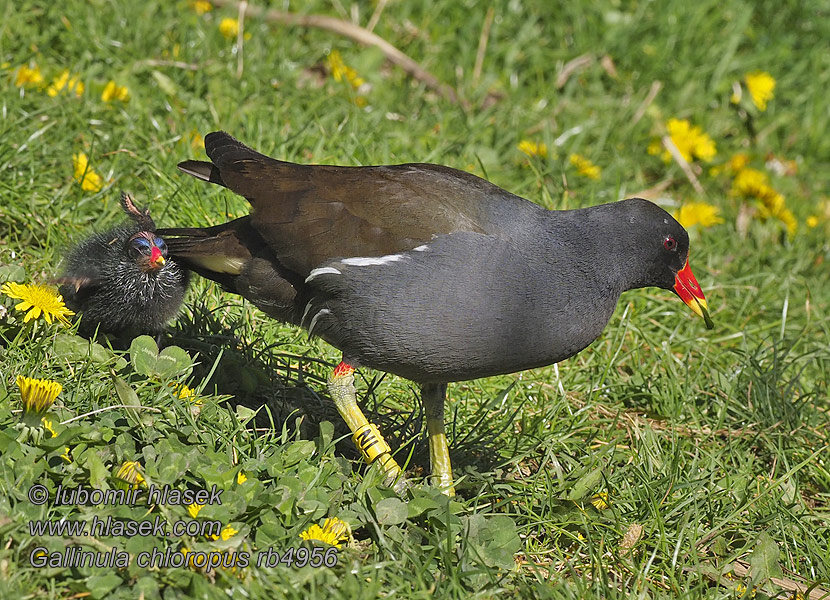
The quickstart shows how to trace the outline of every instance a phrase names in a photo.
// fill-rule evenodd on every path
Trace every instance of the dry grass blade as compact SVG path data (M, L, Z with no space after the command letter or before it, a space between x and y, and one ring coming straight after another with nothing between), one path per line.
M389 0L379 0L371 17L366 27L368 31L372 32L379 21L380 17L386 6Z
M697 193L701 195L705 195L705 191L696 176L688 162L682 155L673 142L670 136L664 135L661 139L662 144L669 152L673 158L681 168L689 181Z
M244 23L245 13L248 6L247 0L242 0L238 5L238 24L239 24L237 36L237 68L236 75L237 79L241 79L244 68Z
M473 73L473 83L477 84L480 78L483 66L484 59L495 14L495 9L491 6L486 14L479 41Z
M648 108L653 102L663 86L661 81L653 81L647 95L636 111L631 124L636 124L641 120Z
M556 89L560 89L564 87L572 74L587 67L594 62L594 56L591 54L583 54L566 63L558 75L555 81L555 85Z

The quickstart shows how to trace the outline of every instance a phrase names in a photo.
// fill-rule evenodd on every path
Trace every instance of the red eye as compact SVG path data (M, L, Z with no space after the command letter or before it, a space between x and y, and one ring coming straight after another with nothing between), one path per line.
M676 241L672 236L669 236L664 240L663 245L665 249L671 251L675 250L677 246L677 242Z

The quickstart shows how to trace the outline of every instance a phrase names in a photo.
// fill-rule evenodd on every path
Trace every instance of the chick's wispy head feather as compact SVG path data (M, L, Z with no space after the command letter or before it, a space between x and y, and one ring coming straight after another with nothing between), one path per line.
M81 315L80 333L90 336L96 329L117 335L158 334L178 311L188 283L189 272L167 257L167 246L163 239L155 234L155 224L148 211L139 209L128 194L122 194L121 205L129 218L128 222L101 233L95 233L76 246L69 254L64 265L63 274L58 280L67 305Z

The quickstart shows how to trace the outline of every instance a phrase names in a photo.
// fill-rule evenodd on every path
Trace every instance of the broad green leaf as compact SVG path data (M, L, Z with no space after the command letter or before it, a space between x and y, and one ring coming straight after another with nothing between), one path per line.
M431 498L423 496L416 496L407 503L408 517L411 519L429 510L437 509L440 504Z
M318 444L318 450L321 452L325 451L332 442L334 434L334 425L329 421L323 421L319 423L319 428L320 434L316 441Z
M92 575L87 578L86 583L92 598L105 598L111 591L122 583L122 578L114 574L104 574L102 575Z
M467 520L470 542L475 545L484 561L488 566L506 569L512 569L515 565L514 555L521 549L521 540L518 535L516 525L512 519L505 515L496 515L487 517L480 514L473 514Z
M757 584L767 581L772 577L783 577L782 571L778 561L780 553L779 547L767 532L763 532L757 538L756 545L749 558L750 568L750 574L753 582Z
M109 477L110 473L98 456L94 448L89 448L84 454L86 468L89 470L90 476L89 478L91 487L100 488L102 484Z
M121 357L116 357L114 353L100 344L91 341L76 335L62 333L58 333L55 337L53 346L55 354L64 357L75 360L80 360L88 358L95 363L102 364L115 360L117 370L124 367L126 363Z
M177 346L170 346L163 349L159 355L156 366L156 374L163 379L179 376L189 376L192 371L193 362L189 354L184 350Z
M579 478L567 494L566 499L571 500L578 500L583 498L594 491L598 486L602 479L602 468L596 468Z
M377 503L375 510L376 517L378 522L383 525L395 525L403 522L406 520L408 513L407 505L397 497L392 497L384 499Z
M159 349L154 339L145 335L134 338L130 346L130 359L135 371L149 377L155 375L157 366Z

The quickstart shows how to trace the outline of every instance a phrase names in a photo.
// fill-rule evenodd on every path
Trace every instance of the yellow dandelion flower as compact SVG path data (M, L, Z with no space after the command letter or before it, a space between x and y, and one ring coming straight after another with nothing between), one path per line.
M31 67L25 66L21 66L17 71L15 78L15 86L20 87L41 87L43 83L43 77L39 67L33 63Z
M704 161L708 162L712 160L716 154L716 146L714 140L700 129L701 128L696 126L691 129L693 142L692 149L692 154L696 157Z
M737 173L745 168L749 164L750 158L748 154L744 153L737 153L731 157L727 164L729 170L733 173Z
M190 137L189 141L190 145L193 150L204 150L204 140L200 133L194 130L190 133Z
M195 560L196 556L187 556L191 552L188 548L183 546L180 551L184 556L186 560L186 564L188 564L191 568L196 569Z
M237 483L238 485L242 485L244 483L248 480L248 477L243 473L245 472L240 471L237 475Z
M84 89L84 83L80 82L77 76L70 76L69 70L64 70L53 82L47 89L47 94L51 97L55 97L64 92L68 94L74 93L76 97L82 96Z
M651 155L657 155L663 153L665 150L659 138L654 138L656 139L652 139L647 148L647 153Z
M212 540L219 540L220 538L225 541L236 535L239 531L229 524L221 531L219 536L213 534L205 536Z
M806 224L808 228L814 228L819 225L819 220L818 216L814 215L809 215L806 220Z
M778 219L785 227L790 238L793 238L798 228L798 223L793 213L787 208L781 208L771 215Z
M189 5L198 15L202 15L212 10L213 6L208 0L190 0Z
M328 66L335 81L339 82L345 80L355 89L359 88L365 83L364 79L360 77L354 69L346 65L342 58L341 54L336 50L331 50L327 58Z
M192 401L195 395L194 390L189 387L185 384L181 384L178 386L177 393L179 398Z
M127 461L120 466L115 475L119 487L127 487L135 489L141 486L146 486L146 481L141 472L141 465L135 461Z
M608 492L602 492L593 496L591 503L597 510L603 510L609 508L610 504Z
M535 157L546 158L548 155L548 149L545 143L539 142L535 142L528 140L523 140L517 146L518 150L530 157Z
M334 79L339 82L343 79L344 73L346 66L339 51L335 50L331 50L327 58L328 66Z
M351 532L349 525L345 522L335 517L325 519L322 527L316 524L311 526L300 534L301 539L309 541L320 541L338 548L342 547L340 542L346 540L350 536Z
M20 390L22 400L24 416L36 416L39 422L43 414L54 404L55 400L62 390L62 385L55 381L31 378L19 375L16 379L16 383Z
M235 39L239 33L239 23L237 19L226 17L221 20L219 24L219 31L226 39Z
M124 86L117 85L112 79L106 85L102 93L101 98L103 102L109 102L116 100L123 102L128 102L130 98L128 89Z
M571 154L569 157L570 164L576 168L578 173L579 174L590 179L599 180L601 175L601 168L585 157L578 154Z
M744 78L745 82L753 103L761 111L765 111L767 106L768 101L772 100L774 96L774 89L776 85L776 81L769 73L761 71L757 71L745 74Z
M44 429L50 433L50 437L57 437L57 434L53 427L53 421L42 416L41 422Z
M735 177L730 191L731 195L756 201L758 208L758 217L763 221L773 217L783 223L791 238L796 232L798 225L795 216L786 206L786 201L783 195L770 186L768 178L766 174L755 169L743 168Z
M197 393L191 388L185 384L181 383L170 382L169 386L173 387L178 398L182 399L191 404L198 406L202 406L204 400L195 394Z
M230 525L227 525L221 532L221 536L222 540L227 540L237 534L239 531Z
M688 228L695 225L699 225L705 228L724 222L720 216L720 209L713 205L702 202L690 202L681 206L679 210L672 215L683 227Z
M14 306L17 311L28 311L24 318L24 323L37 318L42 314L47 323L51 324L53 318L66 326L70 324L67 318L76 314L65 306L62 296L56 293L49 287L37 284L21 284L7 281L0 289L1 292L11 298L22 300Z
M688 120L670 119L666 125L670 138L680 153L686 161L692 161L695 142L697 136L696 127L692 126Z
M768 194L769 192L768 178L766 174L756 169L746 168L738 172L733 182L730 193L735 196L748 198L757 197Z
M191 517L196 518L199 513L206 504L194 503L189 505L187 510Z
M103 186L103 179L89 165L89 159L85 153L81 152L72 155L74 175L74 179L79 182L83 190L88 191L97 192L101 190Z
M716 144L699 126L694 126L686 119L670 119L666 124L667 133L675 147L687 162L691 162L696 157L709 163L716 154ZM667 150L663 150L662 155L664 162L669 163L671 159L671 153ZM657 146L652 142L649 147L649 153L657 154Z
M709 172L714 176L724 173L736 174L745 168L746 168L750 161L749 155L745 153L737 153L730 158L727 162L719 166L713 167Z

